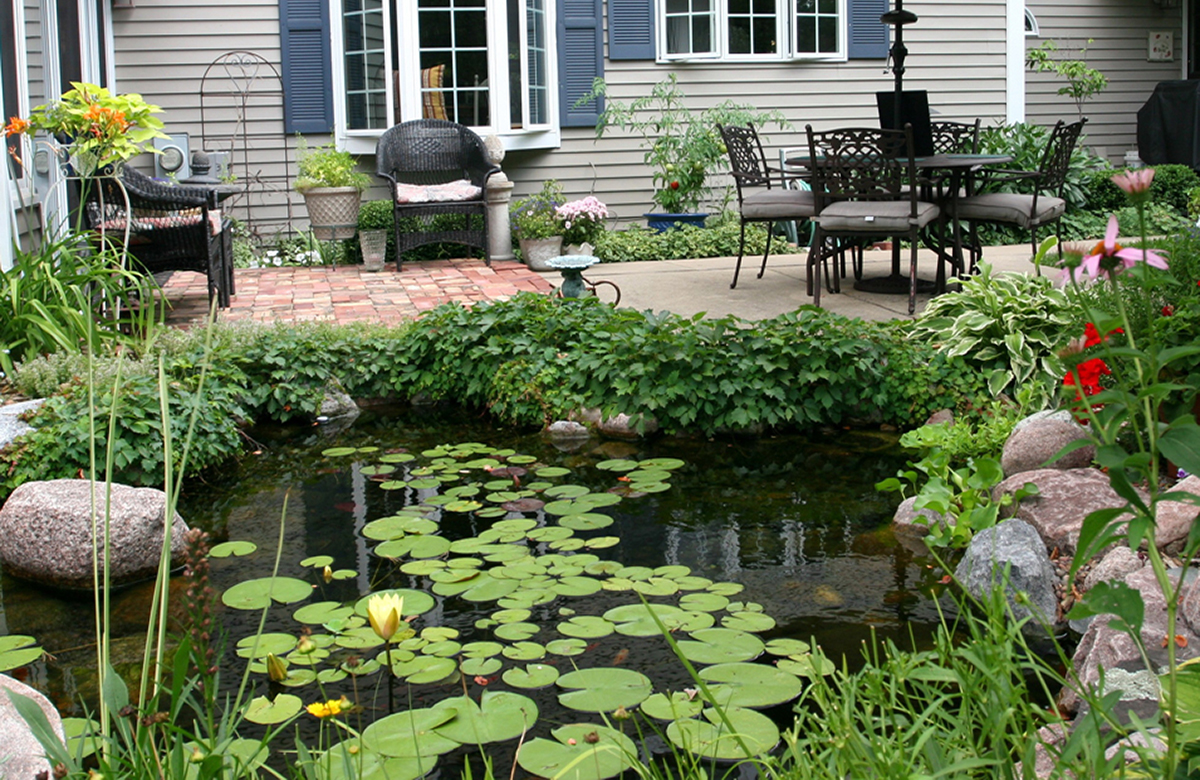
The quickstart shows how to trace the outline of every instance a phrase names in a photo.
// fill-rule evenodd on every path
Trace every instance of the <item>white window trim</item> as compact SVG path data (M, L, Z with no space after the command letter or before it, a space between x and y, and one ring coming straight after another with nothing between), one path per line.
M495 88L489 88L492 125L470 127L483 138L493 134L500 137L506 150L557 148L562 143L559 126L556 7L554 0L547 0L545 9L547 32L547 58L549 123L516 130L512 129L506 87L504 100L497 99ZM337 146L357 155L374 154L377 141L386 129L348 129L345 102L344 29L340 3L332 3L330 7L331 56L334 99L334 138ZM388 116L394 116L394 92L390 87L394 78L390 54L398 45L401 72L419 74L420 66L417 32L417 3L413 0L383 0L386 48L385 66L388 87L386 98ZM488 47L489 73L503 74L507 82L507 27L504 15L489 12ZM405 110L401 120L421 119L421 102L419 77L400 80L401 106L417 107L417 111ZM394 1L399 7L399 40L392 41L391 9ZM504 6L503 2L489 0L489 11Z
M656 4L656 61L661 64L698 63L740 63L813 62L844 62L848 60L848 0L838 0L838 53L795 53L795 34L796 0L776 0L776 11L779 35L779 50L773 54L735 54L728 52L728 0L715 0L717 11L714 16L713 30L717 42L716 51L712 53L690 54L671 54L667 52L667 42L665 2L660 0Z
M1034 13L1027 7L1024 10L1024 20L1029 29L1025 30L1025 36L1033 38L1040 37L1040 26Z

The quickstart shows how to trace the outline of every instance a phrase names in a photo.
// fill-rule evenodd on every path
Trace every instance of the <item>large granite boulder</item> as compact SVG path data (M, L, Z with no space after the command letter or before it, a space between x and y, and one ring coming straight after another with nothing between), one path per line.
M1029 524L1020 520L1009 520L975 534L954 574L969 593L978 598L983 598L997 585L1004 585L1006 597L1017 620L1030 616L1035 619L1026 624L1029 634L1045 636L1039 625L1044 622L1054 626L1058 621L1058 600L1055 590L1057 574L1038 532ZM1017 600L1017 593L1024 593L1026 598Z
M1098 470L1086 468L1065 470L1053 469L1040 469L1010 476L993 489L993 500L999 501L1003 495L1014 493L1028 482L1038 487L1038 495L1025 498L1017 504L1000 510L1008 515L1026 521L1038 531L1048 549L1058 548L1061 553L1070 555L1074 553L1084 519L1093 511L1125 506L1126 502L1111 488L1107 476Z
M1089 439L1087 431L1074 421L1051 416L1027 420L1010 435L1002 451L1001 466L1005 474L1009 476L1044 468L1065 469L1087 468L1095 457L1095 447L1090 443L1063 456L1051 461L1062 448L1076 441Z
M0 674L0 755L0 776L8 780L34 780L39 777L52 777L52 767L45 757L45 750L32 733L23 717L18 713L9 695L9 691L30 698L40 707L59 739L65 741L63 724L59 714L46 697L34 689L6 675Z
M929 551L923 540L929 534L931 527L953 525L954 518L926 508L918 510L915 506L916 496L911 496L902 501L894 514L892 527L898 541L906 548L918 554L924 554Z
M1145 720L1153 719L1158 712L1159 688L1156 671L1165 667L1167 658L1166 600L1151 567L1145 566L1124 577L1123 582L1141 593L1144 604L1144 618L1141 635L1152 668L1148 669L1137 645L1126 632L1110 627L1111 618L1101 615L1091 622L1076 648L1073 664L1081 684L1089 690L1099 690L1100 670L1104 670L1106 692L1121 690L1120 699L1115 709L1116 714L1124 720L1130 712ZM1176 663L1196 657L1200 650L1200 637L1195 627L1200 625L1200 596L1196 579L1185 587L1176 627ZM1060 694L1059 705L1068 712L1076 712L1084 704L1076 690L1070 686ZM1174 570L1171 577L1178 578L1180 571Z
M1156 508L1156 540L1158 545L1170 554L1178 554L1184 547L1192 525L1200 515L1200 508L1193 504L1173 501L1159 502ZM1181 491L1200 496L1200 476L1190 475L1174 486L1171 491Z
M18 437L24 435L33 429L20 418L26 413L36 409L44 403L45 399L37 399L0 406L0 449L2 449Z
M87 480L62 479L50 481L25 483L14 490L0 511L0 563L8 574L50 586L66 589L91 589L93 585L93 561L92 483ZM118 586L152 577L157 570L163 539L165 495L161 490L112 484L108 515L111 531L110 577L113 584ZM172 562L182 562L185 536L188 527L177 513L172 524ZM98 482L95 486L95 503L101 539L105 513L105 485Z

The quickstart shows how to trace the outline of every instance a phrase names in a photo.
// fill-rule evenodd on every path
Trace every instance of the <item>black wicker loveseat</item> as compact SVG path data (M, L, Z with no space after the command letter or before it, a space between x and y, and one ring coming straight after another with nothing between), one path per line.
M394 209L397 270L401 268L404 251L429 243L454 242L482 249L489 266L486 197L487 179L501 169L490 162L485 146L479 136L467 127L447 120L424 119L405 122L390 128L379 139L376 151L377 174L390 182Z
M217 192L202 187L178 186L157 182L127 165L119 177L92 177L79 181L87 228L118 244L126 241L130 267L154 274L170 271L193 271L206 275L210 301L215 297L220 307L228 307L234 290L231 221L223 217L217 207ZM129 215L125 211L128 197Z

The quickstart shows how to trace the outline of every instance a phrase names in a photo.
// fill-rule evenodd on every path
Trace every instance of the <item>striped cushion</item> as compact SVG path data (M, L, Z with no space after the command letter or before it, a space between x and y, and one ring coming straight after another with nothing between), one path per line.
M421 83L423 106L423 119L448 119L442 91L445 65L441 64L421 70Z

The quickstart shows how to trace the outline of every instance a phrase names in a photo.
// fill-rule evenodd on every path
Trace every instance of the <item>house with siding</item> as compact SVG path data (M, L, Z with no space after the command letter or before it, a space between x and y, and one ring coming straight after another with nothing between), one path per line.
M396 121L441 115L500 138L507 152L503 165L519 196L556 177L571 197L595 193L625 223L649 209L652 188L638 139L618 131L594 138L599 104L577 104L597 76L606 79L611 97L628 102L674 72L692 107L701 108L728 100L783 112L793 127L766 130L769 147L802 145L804 128L876 124L875 92L891 89L889 28L878 22L888 0L341 0L2 0L0 78L5 116L24 115L77 79L99 83L121 92L136 92L164 109L162 116L186 162L173 173L183 179L191 151L206 150L246 189L230 209L264 236L303 227L303 209L290 189L299 134L310 144L332 142L361 156L363 169L372 170L375 139ZM908 0L919 21L906 27L906 88L926 90L939 119L1050 123L1076 116L1072 101L1056 94L1058 77L1026 71L1025 51L1051 38L1067 53L1087 47L1087 62L1109 76L1109 88L1087 104L1087 144L1116 163L1136 145L1136 113L1159 81L1185 78L1197 70L1197 0ZM22 167L7 164L0 179L0 263L11 263L11 244L62 214L68 197L53 167L37 156ZM1148 39L1173 42L1168 56L1149 54ZM163 163L147 157L136 162L150 171Z

